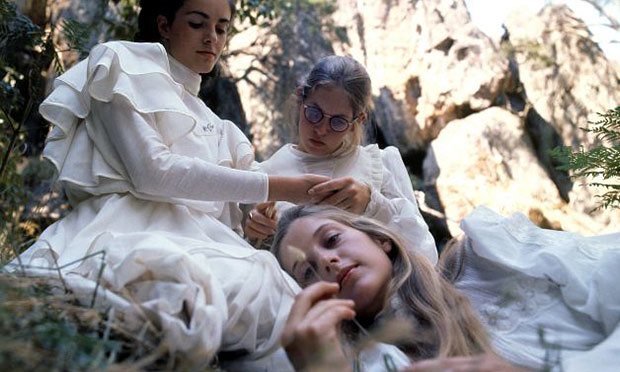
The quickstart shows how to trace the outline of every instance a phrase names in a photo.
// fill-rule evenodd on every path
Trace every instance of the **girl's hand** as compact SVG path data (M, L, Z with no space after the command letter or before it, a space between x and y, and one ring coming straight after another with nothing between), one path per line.
M363 214L370 200L371 190L369 186L350 177L343 177L327 181L313 187L308 191L312 195L321 196L322 198L318 204L329 204L357 214Z
M456 357L429 359L413 363L411 366L401 370L401 372L442 372L446 371L455 372L526 372L530 370L513 365L496 355L491 353L481 354L481 355L462 357Z
M338 283L318 282L306 288L297 295L288 318L281 340L289 359L296 370L327 370L350 371L351 366L344 353L341 342L340 325L343 320L353 319L355 315L353 301L333 298L339 291Z
M274 234L277 224L275 209L275 202L258 203L249 213L245 223L244 230L246 237L255 240L264 240Z
M273 201L288 201L295 204L305 204L316 203L317 198L312 196L308 192L312 187L330 180L329 177L318 175L307 174L299 176L269 176L269 191L268 200Z

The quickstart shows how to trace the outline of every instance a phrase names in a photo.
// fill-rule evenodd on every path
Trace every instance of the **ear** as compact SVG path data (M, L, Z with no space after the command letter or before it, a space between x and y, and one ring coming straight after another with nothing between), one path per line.
M393 247L392 245L392 241L388 239L384 240L378 240L377 243L378 243L380 247L386 254L391 252Z
M159 15L156 20L159 33L163 39L169 39L170 32L170 28L167 19L163 15Z
M357 118L356 121L358 121L363 124L366 120L367 119L367 115L366 112L362 112Z
M298 98L296 99L302 100L303 98L303 87L297 87L295 90L295 96Z

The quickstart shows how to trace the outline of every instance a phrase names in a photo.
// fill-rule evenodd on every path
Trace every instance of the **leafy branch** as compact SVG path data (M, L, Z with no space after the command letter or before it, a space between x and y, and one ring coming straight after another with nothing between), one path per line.
M551 151L551 155L562 163L558 169L572 172L571 178L588 178L600 180L587 183L592 186L600 187L606 190L602 195L597 195L601 200L601 208L620 208L620 105L614 109L610 110L605 113L599 113L599 120L589 122L590 127L582 129L595 135L601 142L610 144L609 146L601 145L589 150L582 148L574 151L569 147L557 147Z

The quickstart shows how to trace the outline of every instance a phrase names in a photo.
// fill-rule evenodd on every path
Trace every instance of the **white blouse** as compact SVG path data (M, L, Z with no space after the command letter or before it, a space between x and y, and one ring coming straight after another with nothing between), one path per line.
M267 160L260 164L260 169L269 174L291 176L300 175L309 173L327 176L331 178L346 177L351 177L370 186L371 190L371 198L363 215L378 220L393 228L408 240L407 246L414 247L418 253L425 255L434 265L437 261L437 251L434 240L425 222L420 213L406 168L398 151L395 147L390 146L382 150L375 144L353 148L349 151L327 156L315 156L299 150L296 145L288 144L280 149ZM284 208L291 205L287 203L278 203L278 208Z
M247 138L232 122L220 119L197 96L200 86L201 77L167 55L161 44L117 42L110 42L94 48L89 58L79 63L55 81L55 89L40 107L41 114L53 124L43 155L53 162L59 171L59 178L73 203L78 202L92 195L129 192L141 199L181 203L205 212L220 213L224 201L255 202L267 200L268 180L264 174L238 171L251 168L254 159L253 150Z
M455 284L472 302L490 332L498 352L509 361L531 368L558 371L616 371L620 362L620 289L618 285L620 277L620 233L594 237L583 237L569 232L540 229L520 213L506 219L483 207L479 207L462 221L462 228L468 237L463 273Z

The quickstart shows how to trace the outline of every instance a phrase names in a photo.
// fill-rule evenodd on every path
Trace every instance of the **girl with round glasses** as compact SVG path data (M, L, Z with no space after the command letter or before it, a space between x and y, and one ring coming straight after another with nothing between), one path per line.
M380 148L375 144L362 146L364 130L363 124L367 118L372 105L371 81L365 68L353 58L341 56L327 56L318 61L307 76L300 81L294 93L298 111L298 140L296 144L287 144L261 165L262 170L271 175L287 175L315 174L327 176L332 179L308 190L321 204L332 205L348 211L377 219L397 229L421 252L433 262L437 262L437 253L434 241L419 211L408 174L398 150L394 147ZM291 203L265 203L257 205L249 214L244 229L249 239L265 239L274 233L276 224L275 211L290 207Z

